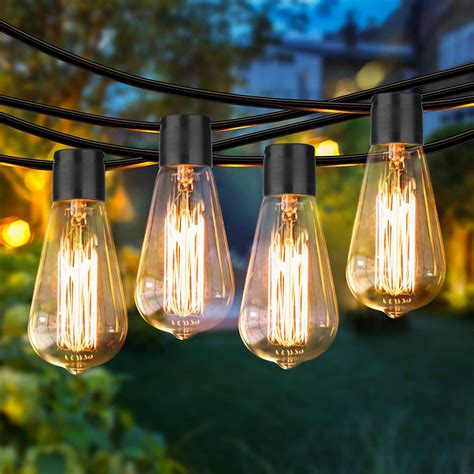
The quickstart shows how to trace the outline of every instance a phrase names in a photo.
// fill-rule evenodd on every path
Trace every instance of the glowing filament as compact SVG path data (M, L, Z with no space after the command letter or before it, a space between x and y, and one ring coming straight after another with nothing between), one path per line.
M392 170L389 177L379 183L379 188L376 200L376 212L375 287L378 292L388 294L392 296L408 295L413 293L415 288L415 271L416 265L415 242L416 234L416 199L414 182L405 178L403 161L397 160L391 166Z
M85 222L77 219L77 215L72 215L71 220L71 225L62 236L58 257L58 290L57 294L58 304L57 339L57 345L59 349L77 352L96 350L98 343L98 255L96 236L87 235L83 228ZM81 209L84 213L85 206Z
M306 345L308 338L308 321L309 317L308 300L308 249L307 236L297 230L295 225L296 221L297 201L294 197L284 196L282 200L282 225L273 231L269 253L268 284L268 339L270 343L286 347Z
M165 219L164 282L164 313L177 315L182 317L202 315L204 304L204 255L205 231L203 205L199 202L192 203L190 197L193 185L192 178L192 170L182 165L177 174L177 195L167 206L167 214Z

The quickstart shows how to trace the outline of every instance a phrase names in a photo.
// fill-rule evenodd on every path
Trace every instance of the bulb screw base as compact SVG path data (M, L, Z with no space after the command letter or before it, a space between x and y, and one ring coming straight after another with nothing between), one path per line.
M78 199L104 201L105 199L105 176L104 153L101 151L93 149L66 149L57 151L54 155L53 174L53 201L57 201Z
M277 144L268 146L265 148L264 167L264 196L288 194L316 195L315 151L313 146L304 144Z
M172 115L164 116L161 121L160 136L160 166L179 165L186 164L200 166L212 166L213 162L212 157L212 145L211 120L209 116L193 114L186 115Z
M421 94L405 92L399 92L397 93L388 93L376 94L373 98L371 112L371 145L392 143L423 144L423 120L422 99Z

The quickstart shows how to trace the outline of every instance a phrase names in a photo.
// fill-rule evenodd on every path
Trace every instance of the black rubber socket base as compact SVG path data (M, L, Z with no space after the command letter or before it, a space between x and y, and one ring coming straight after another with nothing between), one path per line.
M66 149L57 151L54 156L53 175L53 201L80 199L105 201L105 176L104 153L98 150L90 149Z
M313 146L302 144L277 144L266 147L264 161L264 196L288 194L315 195L316 191L316 182L314 148Z
M209 116L201 115L169 115L162 118L160 132L160 166L187 164L199 166L212 166L212 149L211 120Z
M405 92L398 92L396 93L387 93L377 94L373 97L371 113L371 145L393 143L423 144L423 120L422 99L421 94Z

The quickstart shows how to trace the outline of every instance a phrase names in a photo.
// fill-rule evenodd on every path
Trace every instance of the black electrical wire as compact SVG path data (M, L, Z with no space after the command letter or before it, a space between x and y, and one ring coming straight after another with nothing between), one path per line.
M35 102L0 94L0 105L37 113L45 115L87 124L147 132L159 132L160 128L160 122L145 121L125 119L77 111ZM295 111L291 111L292 116L288 117L287 111L279 111L281 112L263 114L219 121L211 122L211 128L215 131L228 131L251 126L263 124L267 124L281 121L280 116L285 114L285 120L291 118L296 118L307 114L305 112Z
M470 95L468 96L458 97L456 98L442 99L425 102L423 105L423 110L428 111L437 111L465 107L469 107L474 105L474 95Z
M443 98L467 92L474 90L474 82L471 81L439 89L432 90L428 92L422 93L423 100L434 100Z
M298 128L307 127L315 128L355 118L353 112L364 113L369 110L370 104L343 103L343 100L361 100L377 93L400 90L466 74L474 71L474 63L409 79L392 84L385 85L325 101L299 101L240 95L208 91L155 81L103 66L63 50L25 33L3 21L0 21L0 31L58 59L120 82L144 89L166 92L208 100L216 100L222 102L244 99L239 105L252 105L272 108L279 101L283 101L279 107L293 108L293 101L298 109L270 113L216 122L215 129L232 129L268 123L300 117L311 113L318 109L311 106L324 104L328 111L335 111L340 109L329 105L337 102L341 109L348 108L352 114L335 114L331 116L321 117L293 125ZM138 166L147 164L145 157L156 163L158 152L121 146L84 139L45 128L5 114L0 114L0 122L22 131L73 146L85 146L98 148L108 153L131 157L107 162L107 168ZM51 112L73 114L75 119L98 120L105 126L109 118L115 125L128 127L130 121L140 129L145 124L157 132L156 124L151 122L131 121L96 115L44 105ZM235 166L260 166L262 158L257 156L246 157L215 155L216 164ZM357 164L365 159L365 154L318 158L318 165L344 165ZM464 106L473 101L472 96L427 103L427 110ZM470 90L472 85L468 83L429 92L423 97L435 99ZM430 150L430 146L444 147L457 143L456 139L466 141L471 138L468 132L428 145L425 149ZM24 164L34 167L47 169L51 167L51 162L25 159ZM18 165L15 157L4 156L0 161L6 164ZM276 129L264 131L263 140L275 136ZM37 112L42 105L22 100L24 107L38 107ZM235 139L256 141L248 134ZM271 100L272 105L265 105L259 101ZM216 146L224 148L223 140ZM330 161L325 163L326 158Z
M82 112L35 102L0 94L0 105L42 114L46 115L93 125L127 129L136 131L153 132L159 132L161 125L157 122L123 119L119 118ZM287 112L272 113L227 120L212 122L211 126L214 131L226 131L250 126L278 122L280 114L287 114ZM435 91L437 99L454 93L473 89L474 82L463 84ZM446 108L457 105L458 97L451 102L445 102ZM293 119L304 114L297 111L293 113ZM351 114L349 118L357 118Z
M80 148L91 148L98 149L104 152L119 156L138 157L144 157L156 159L158 151L146 149L142 149L120 145L116 145L83 138L50 129L27 121L4 113L0 113L0 123L7 126L26 133L42 138L57 142L68 146Z
M361 100L370 98L374 95L379 93L400 91L409 88L416 87L445 79L447 78L442 74L446 71L439 71L437 72L393 83L387 84L353 93L344 96L328 99L328 101L336 101L340 99L349 100ZM298 131L304 131L310 129L315 129L351 120L360 118L362 115L344 114L332 114L328 116L314 118L311 122L307 122L308 127ZM423 94L423 99L437 99L473 90L474 82L465 83L431 91ZM240 146L262 140L261 138L255 140L251 137L259 138L259 135L254 135L249 134L227 139L230 140L235 140L233 147ZM290 130L290 133L297 133L298 129L294 130ZM283 111L281 116L292 112ZM464 68L459 73L465 75ZM301 112L304 116L309 114ZM223 140L220 146L224 146Z
M352 120L356 117L360 117L352 114L336 114L327 116L319 117L285 125L244 134L222 140L214 141L213 146L216 151L226 150L262 141L315 129Z
M84 148L95 148L114 155L133 157L143 157L152 159L156 159L157 151L107 143L83 138L50 129L10 115L5 113L0 113L0 123L23 132L60 143L73 147ZM216 142L212 145L215 151L231 148L255 141L259 141L305 130L313 129L315 120L319 119L314 119L275 128ZM426 102L424 106L432 110L436 107L443 107L446 101L442 100L432 102ZM473 96L458 98L458 104L464 104L473 102ZM342 120L341 114L339 114L340 119ZM449 99L452 104L453 99Z
M29 34L17 28L2 19L0 25L0 31L55 58L67 63L80 67L93 73L135 87L143 89L174 94L182 96L215 101L236 105L251 106L265 108L279 108L295 110L303 110L311 112L340 111L359 113L366 111L361 104L347 103L332 101L319 101L263 97L206 90L162 82L138 76L97 63L62 49ZM437 79L433 79L433 75L428 75L424 77L432 76L425 82L416 85L426 84L435 80L445 79L469 73L474 71L474 64L469 64L450 69L437 73Z
M326 126L344 122L361 117L350 114L333 114L335 115L324 116L272 128L249 133L213 142L213 146L216 151L229 149L246 145L253 143L276 138L305 131L312 130ZM442 110L449 108L474 105L474 96L467 96L450 99L439 99L423 103L423 110L428 111ZM446 92L444 90L434 91L423 95L423 99L435 97L442 97L450 88L446 88Z
M358 117L351 114L337 114L328 116L316 118L311 121L307 121L298 125L301 130L313 129L353 119ZM471 89L474 83L469 83L452 86L437 90L431 91L423 95L423 99L437 98L464 92ZM109 145L99 142L94 142L89 140L85 141L79 137L70 136L62 134L63 143L72 146L86 146L88 147L97 146L104 150L103 145ZM58 138L56 135L58 132L46 129L38 126L38 129L41 133L40 137L54 140ZM264 131L251 136L251 134L235 138L239 139L238 146L246 144L243 139L248 136L247 143L251 142L260 134L266 132ZM149 158L157 159L157 155L151 149L146 153ZM224 127L232 125L226 122L236 123L235 120L217 122ZM18 129L28 133L29 127L27 121L22 128L16 127ZM114 153L116 149L116 145L111 145L106 152ZM135 154L141 157L144 151L141 150ZM243 117L241 121L252 119L252 117ZM22 122L21 119L16 119L16 126ZM295 133L299 129L295 127L290 132ZM277 130L273 132L276 136L280 136ZM267 130L266 139L271 138ZM138 163L143 161L140 157L136 162ZM276 115L277 113L271 114L264 114L260 116L269 115ZM39 169L43 169L41 164L38 162ZM35 164L28 164L32 167L35 167ZM112 160L117 163L121 160ZM124 161L123 166L126 167L127 165ZM10 164L7 160L5 164ZM5 119L10 116L4 116ZM228 159L222 157L222 160ZM258 162L258 156L255 161ZM135 160L132 164L134 166ZM251 164L249 160L248 164Z
M331 167L352 166L365 164L367 157L367 153L357 154L333 156L316 156L316 165L322 167ZM474 128L453 136L426 144L424 147L425 153L429 154L460 144L467 142L474 139ZM214 154L214 163L219 166L250 166L259 167L263 166L263 156L235 156Z
M322 167L336 167L361 165L365 164L367 157L367 153L357 154L334 156L316 156L316 165ZM474 140L474 128L453 136L435 141L424 145L424 151L428 154L443 150L447 148L473 140ZM263 156L235 156L214 154L214 163L219 166L250 166L259 167L263 166Z
M123 83L136 87L188 97L215 101L234 105L281 109L300 110L315 112L328 112L337 111L357 113L364 113L368 111L368 104L338 102L336 106L330 104L326 101L263 97L207 90L172 84L145 78L111 68L89 60L57 47L18 29L1 19L0 24L0 31L60 60L80 67L102 76L118 80Z
M0 94L0 105L37 113L58 118L94 125L128 129L159 132L160 127L159 123L146 121L130 120L88 113L58 107L8 96Z
M358 154L335 156L316 156L316 165L322 167L332 167L362 165L366 162L367 154ZM214 154L214 164L218 166L227 166L260 167L263 165L263 156L238 156ZM0 155L0 163L8 165L40 170L51 171L53 166L52 160L40 160L28 158L5 155ZM449 147L470 141L474 139L474 129L472 129L447 138L432 142L424 146L424 149L427 154L443 150ZM141 157L135 157L112 160L106 160L105 164L106 170L134 168L156 165L159 163L153 159L151 161ZM156 160L159 155L157 151L155 157Z
M41 104L37 104L22 100L24 109L41 112L40 107L44 106L46 112L59 117L72 119L93 124L115 126L146 131L155 131L159 130L159 125L152 122L133 121L89 114L76 111L71 111ZM375 93L420 85L466 73L466 65L457 68L430 74L382 86L337 98L329 99L328 102L337 102L346 99L357 99L366 98ZM300 117L309 112L289 111L280 111L272 113L223 121L214 123L215 130L226 130L267 123L273 123L277 121ZM18 39L23 40L27 37L31 40L26 43L35 47L35 38L8 24L0 21L0 30ZM48 52L50 47L56 50L60 49L39 40L45 47L41 51ZM4 104L14 106L13 102L16 101L16 105L21 105L20 99L9 98L11 103ZM8 103L8 98L3 96L4 101ZM16 37L14 33L21 35Z
M461 76L474 71L474 62L464 66L448 69L387 84L337 97L328 99L328 102L336 102L346 100L351 100L358 101L366 99L370 99L373 95L386 92L395 92L417 87L459 76ZM310 115L312 112L282 110L284 111L275 112L249 117L250 121L244 126L254 126L263 125ZM436 99L450 96L474 90L474 82L467 82L452 86L427 92L423 96L424 99ZM346 114L332 114L332 115L315 119L323 121L316 128L359 118L362 115ZM244 118L238 119L229 119L226 125L228 130L244 128L233 122L244 120ZM469 65L469 70L464 67Z
M5 113L0 113L0 123L23 132L70 146L82 148L95 148L114 155L134 157L144 157L152 159L156 159L157 151L113 144L83 138L50 129L10 115ZM256 141L260 141L306 130L313 129L316 121L322 122L322 119L314 119L301 122L295 124L291 124L240 136L225 140L215 142L212 148L216 151L231 148ZM459 105L465 105L473 102L474 98L470 96L454 99L440 100L424 103L424 107L430 110L434 110L445 107L447 100L451 105L455 99ZM338 114L340 120L347 120L344 114Z
M336 102L344 100L360 100L370 98L373 94L385 92L402 90L411 87L415 87L450 78L466 74L474 70L474 64L470 64L436 72L390 84L385 85L335 98L329 99L328 102ZM289 111L279 111L271 113L259 115L252 117L245 117L221 122L224 129L238 128L296 118L309 114L311 112ZM41 40L38 40L7 23L0 21L0 30L7 34L36 48L45 53L52 55L58 59L66 61L68 53ZM345 114L341 114L330 117L321 118L318 126L328 125L332 123L338 123L349 119L350 115ZM121 71L117 71L112 79L123 82L123 77ZM142 78L145 82L141 86L135 85L136 87L149 88L150 80ZM157 87L152 90L162 91L159 87L163 84L158 81L150 81ZM77 66L82 67L81 58L73 55L78 61L73 63ZM459 86L453 86L453 94L456 87L462 88L463 84ZM42 48L37 48L39 43ZM135 80L140 77L134 76ZM128 73L123 73L126 77Z

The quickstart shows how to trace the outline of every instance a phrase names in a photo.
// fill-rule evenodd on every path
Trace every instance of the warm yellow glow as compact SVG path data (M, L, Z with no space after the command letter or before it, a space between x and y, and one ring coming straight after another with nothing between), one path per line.
M450 110L457 109L474 107L474 102L470 102L472 103L468 103L456 106L448 106L436 108L436 110Z
M414 292L415 282L416 256L415 251L416 233L416 207L415 184L412 179L407 179L405 175L404 150L403 144L391 144L389 152L390 156L390 174L380 181L376 201L376 214L375 285L376 291L393 296L409 295Z
M2 237L5 244L9 247L16 248L24 245L30 242L31 236L31 231L29 223L23 220L19 219L4 225L2 232Z
M385 77L386 71L385 66L381 63L377 61L372 61L365 64L356 75L356 83L359 89L366 89L375 87L381 83Z
M165 221L164 264L164 312L182 317L202 315L204 304L204 247L205 239L204 208L202 202L192 202L190 198L193 187L193 172L192 167L184 165L178 167L176 175L178 193L167 203L167 213Z
M358 90L355 81L352 79L348 78L344 79L343 79L337 80L333 96L336 96L334 97L350 94Z
M42 191L45 187L47 183L47 173L45 172L34 170L30 170L25 173L24 178L24 182L26 187L29 191L36 192Z
M128 222L134 219L135 215L135 211L127 193L122 179L118 178L121 180L118 183L114 193L108 200L108 210L109 216L112 221L119 222Z
M340 151L338 143L330 139L328 139L323 141L316 146L316 156L336 156L340 155Z
M281 205L282 219L280 227L273 230L269 252L268 285L268 339L270 343L286 347L301 346L307 344L309 315L308 300L308 290L309 286L308 277L309 272L308 265L309 261L307 235L298 231L296 225L297 200L293 196L287 195L282 197Z
M57 345L59 349L79 352L96 350L98 345L98 253L97 236L88 234L85 229L87 219L85 202L73 201L70 208L70 222L61 238L58 256L58 272L57 305L58 309L57 326Z

